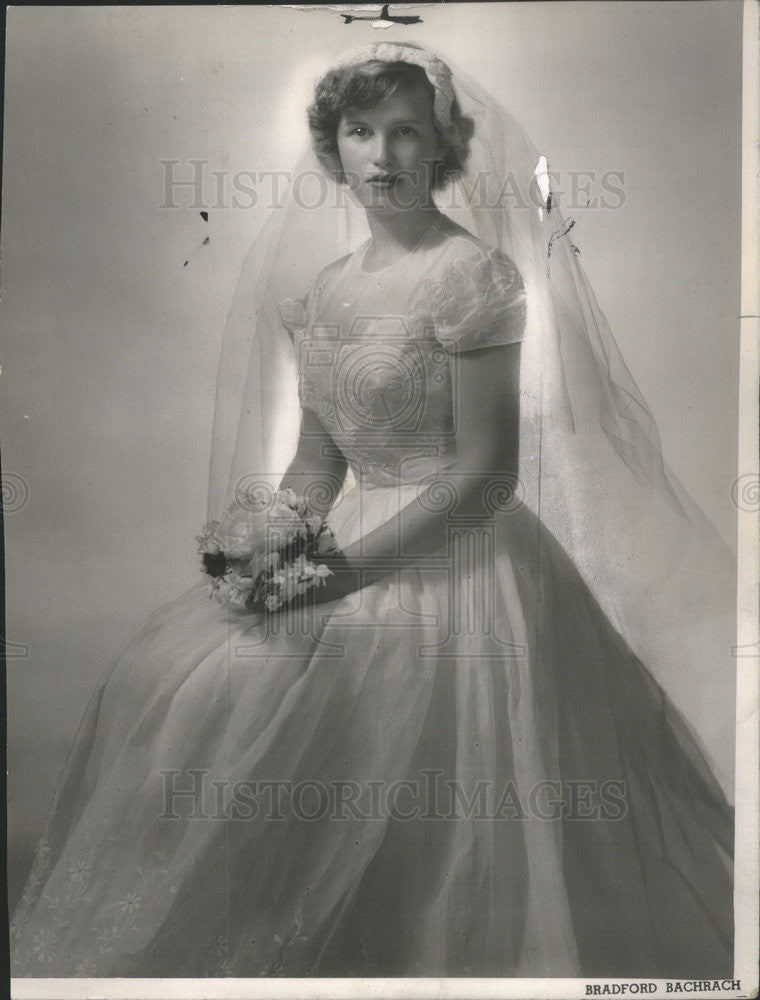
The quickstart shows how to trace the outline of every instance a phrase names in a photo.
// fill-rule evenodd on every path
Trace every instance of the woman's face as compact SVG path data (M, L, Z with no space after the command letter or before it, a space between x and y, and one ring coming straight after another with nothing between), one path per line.
M360 202L368 209L408 210L429 204L432 173L435 161L439 158L440 144L434 126L430 97L423 85L400 91L370 109L349 110L342 116L338 129L338 147L346 180Z

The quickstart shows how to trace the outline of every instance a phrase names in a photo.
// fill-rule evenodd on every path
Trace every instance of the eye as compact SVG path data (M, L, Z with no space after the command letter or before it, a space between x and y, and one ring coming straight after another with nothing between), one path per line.
M398 127L398 134L404 137L412 136L416 134L414 127L404 125Z
M354 135L360 138L365 137L369 133L369 129L364 126L355 126L349 129L349 135Z

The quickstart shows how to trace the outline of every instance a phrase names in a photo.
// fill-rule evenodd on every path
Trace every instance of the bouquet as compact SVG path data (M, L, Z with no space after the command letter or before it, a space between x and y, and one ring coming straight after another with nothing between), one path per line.
M211 596L224 604L253 611L261 609L272 613L293 599L325 584L326 578L334 573L321 558L340 552L335 538L326 521L311 512L306 499L289 489L277 491L269 504L262 504L257 510L241 512L234 504L226 510L224 520L208 522L197 539L205 573L212 578Z

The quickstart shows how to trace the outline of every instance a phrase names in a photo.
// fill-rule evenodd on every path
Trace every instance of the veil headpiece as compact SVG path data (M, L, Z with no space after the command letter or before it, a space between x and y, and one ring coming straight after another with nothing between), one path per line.
M382 42L348 51L333 64L338 68L373 61L407 62L422 67L435 90L434 113L438 128L452 128L452 104L475 125L469 155L460 177L436 194L441 210L487 244L512 258L525 282L527 317L521 359L520 495L567 550L603 609L698 733L723 787L731 798L734 736L734 675L731 650L734 639L734 572L731 552L664 463L655 421L627 368L567 235L568 226L546 190L541 158L518 123L477 84L434 53L409 43ZM278 303L305 293L322 268L356 248L368 235L365 216L346 189L327 177L310 149L295 167L290 190L265 225L247 256L224 335L218 380L210 476L209 518L216 518L250 481L279 481L295 451L299 422L296 361L291 341L279 322Z
M384 62L402 62L418 66L423 69L435 92L433 110L435 122L442 131L448 129L451 124L451 110L454 99L454 92L451 70L440 58L412 43L380 42L347 51L337 61L336 68L341 68L360 65L373 61Z

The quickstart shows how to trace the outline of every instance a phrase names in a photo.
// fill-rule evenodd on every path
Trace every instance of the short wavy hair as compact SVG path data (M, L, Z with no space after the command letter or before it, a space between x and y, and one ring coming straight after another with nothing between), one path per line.
M329 71L316 85L314 102L308 109L308 119L314 150L321 164L340 183L347 183L338 148L338 128L343 114L349 110L369 109L402 90L415 89L422 84L429 96L432 110L435 90L421 66L403 62L371 61L360 65L340 68ZM444 132L433 119L433 124L441 142L442 158L434 164L431 179L432 190L441 189L451 180L460 175L469 153L469 142L473 133L472 119L462 115L455 99L451 109L451 126Z

